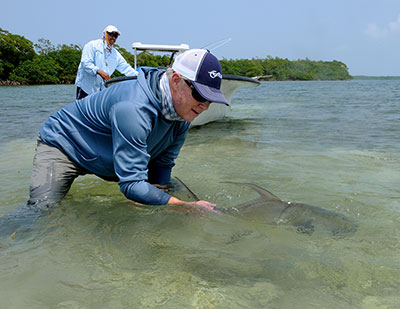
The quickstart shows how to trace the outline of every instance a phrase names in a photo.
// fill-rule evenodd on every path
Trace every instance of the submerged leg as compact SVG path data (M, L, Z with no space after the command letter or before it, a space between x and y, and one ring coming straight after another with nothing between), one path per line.
M84 175L85 171L73 162L62 152L58 148L45 144L39 136L38 141L33 162L33 166L30 190L30 197L26 205L15 211L7 214L0 218L0 237L9 237L16 234L19 235L30 230L31 225L41 217L46 215L45 210L49 208L62 200L69 190L75 178L80 175Z
M76 164L70 160L70 158L57 148L44 143L39 136L34 158L30 190L30 197L27 203L28 206L33 209L46 209L61 201L67 193L76 177L80 175L84 175L86 172Z

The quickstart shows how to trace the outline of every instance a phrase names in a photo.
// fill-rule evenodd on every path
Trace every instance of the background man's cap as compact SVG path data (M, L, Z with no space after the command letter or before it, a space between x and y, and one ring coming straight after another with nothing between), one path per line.
M192 83L201 96L211 102L222 103L229 106L228 102L220 90L222 79L222 73L221 66L217 58L207 50L203 49L190 49L178 55L175 60L172 67L174 71L179 73L184 77L192 81Z
M108 25L105 29L104 31L107 32L111 33L113 32L117 32L118 34L119 36L120 34L120 33L118 29L116 29L118 28L112 25Z

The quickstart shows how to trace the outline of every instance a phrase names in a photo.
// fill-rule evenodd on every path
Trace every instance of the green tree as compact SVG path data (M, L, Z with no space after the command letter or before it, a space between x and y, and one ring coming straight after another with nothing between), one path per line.
M73 83L75 79L77 71L80 62L82 50L78 45L58 45L57 48L47 54L50 57L54 60L57 65L59 69L58 74L58 78L60 82L67 83Z
M35 57L35 52L33 48L33 43L22 36L12 34L7 31L0 28L0 80L6 80L9 78L9 74L21 63L27 60L31 60Z
M44 84L57 83L60 81L58 77L58 73L61 69L52 57L47 56L37 57L32 60L27 60L22 63L16 68L12 72L10 75L10 79L14 81L25 83L34 84Z
M43 38L39 38L41 39L38 39L38 43L34 44L34 48L36 53L40 56L43 56L55 51L56 51L56 49L52 43L50 41Z
M140 66L161 67L165 67L169 64L170 60L168 56L164 55L163 56L159 55L155 55L147 51L138 54L137 60L137 64L139 68Z
M114 46L119 52L124 59L133 67L134 65L134 55L129 52L124 48L120 47L119 45L115 44Z

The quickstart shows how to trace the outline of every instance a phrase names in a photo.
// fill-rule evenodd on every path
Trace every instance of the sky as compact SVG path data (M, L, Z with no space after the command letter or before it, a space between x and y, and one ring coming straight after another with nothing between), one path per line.
M21 35L35 43L41 38L47 39L53 44L76 44L82 47L90 40L100 38L105 27L110 24L117 26L121 33L117 41L118 45L132 52L131 46L133 42L139 42L153 44L187 44L192 48L199 48L211 46L211 51L220 59L244 59L274 57L287 58L291 60L304 59L330 61L335 60L344 62L348 67L351 75L388 76L400 76L400 0L248 0L244 1L226 0L203 0L199 1L181 0L123 0L119 1L91 0L70 0L66 1L50 0L1 0L1 9L0 28L15 34Z

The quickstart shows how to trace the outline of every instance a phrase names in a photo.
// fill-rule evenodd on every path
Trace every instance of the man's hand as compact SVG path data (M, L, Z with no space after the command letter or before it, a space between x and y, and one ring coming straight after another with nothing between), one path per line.
M170 205L185 206L189 206L194 207L200 210L208 211L216 213L221 213L213 208L217 207L216 206L216 204L211 203L207 201L202 200L190 202L182 201L172 196L169 201L168 204Z
M190 205L200 208L204 209L211 212L218 212L215 210L216 204L211 203L207 201L199 200L201 201L191 202L190 201Z
M105 72L99 69L97 72L97 74L99 74L102 78L105 82L106 81L110 79L111 77Z

